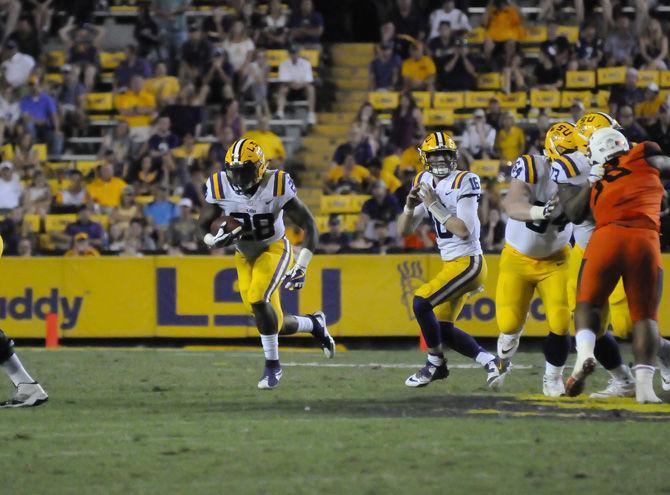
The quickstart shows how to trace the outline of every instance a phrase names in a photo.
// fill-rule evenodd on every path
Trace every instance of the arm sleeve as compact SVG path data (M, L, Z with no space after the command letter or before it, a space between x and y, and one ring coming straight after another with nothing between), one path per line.
M478 195L473 195L460 198L457 204L457 217L464 222L471 235L473 231L478 217Z

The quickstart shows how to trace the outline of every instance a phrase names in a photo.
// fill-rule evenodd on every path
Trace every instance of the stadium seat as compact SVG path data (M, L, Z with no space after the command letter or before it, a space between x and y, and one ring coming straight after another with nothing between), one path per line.
M45 216L45 232L52 232L57 231L59 232L64 231L68 224L75 222L77 219L77 214L49 214Z
M61 190L66 188L70 186L71 182L69 179L49 179L47 182L51 190L54 195Z
M339 215L341 222L341 230L345 232L354 232L359 218L359 214L346 214L342 215ZM329 230L328 222L330 217L331 216L323 214L316 216L317 227L319 232L323 233Z
M88 175L92 171L93 171L104 162L101 160L96 160L92 161L76 161L76 169L81 171L84 176Z
M473 28L468 34L467 37L469 44L481 44L484 42L486 30L482 27Z
M117 68L121 61L125 60L126 56L125 52L122 51L118 52L104 52L104 51L100 53L100 65L103 71L106 70L113 70Z
M532 107L539 108L556 108L560 107L560 92L556 90L545 90L531 89L530 96L530 103Z
M136 203L140 205L145 205L151 203L154 199L154 197L150 195L139 195L135 197L135 199Z
M40 161L42 162L46 161L47 157L47 145L43 143L37 143L33 145L33 149L37 152L37 155Z
M61 50L52 50L47 53L47 63L49 68L58 69L64 65L66 59L65 52Z
M609 106L608 105L610 95L610 91L604 90L599 90L596 95L596 105L598 108L605 109Z
M45 79L48 83L55 84L61 84L63 80L63 76L59 73L48 73L45 75Z
M579 38L580 30L578 26L566 25L562 25L558 27L557 31L557 35L566 37L570 43L576 43Z
M111 112L114 108L113 97L112 93L90 93L85 96L85 107L87 111L104 112Z
M499 93L497 97L500 104L501 108L510 109L517 109L526 108L528 99L526 91L518 91L520 92L508 93L510 94L503 93Z
M397 108L399 101L399 96L398 92L369 92L368 95L368 100L376 110L391 110Z
M660 74L660 86L665 88L669 88L670 86L670 71L661 71Z
M484 73L478 74L477 79L477 88L485 90L497 90L501 88L501 74L498 72L493 72L489 73Z
M453 125L454 121L454 114L452 109L425 109L423 112L423 122L425 126L449 126Z
M470 165L470 171L476 174L481 177L494 178L498 177L499 171L499 160L489 160L481 159L472 161Z
M660 72L656 70L638 70L638 78L637 87L645 88L653 83L659 85L660 79Z
M338 213L360 213L363 203L371 197L368 195L325 195L321 197L321 212L325 214Z
M464 107L473 109L482 108L488 108L490 100L496 97L496 92L492 91L466 91L465 96Z
M412 96L415 100L416 103L419 108L424 109L431 108L431 92L427 91L413 91Z
M30 230L35 233L38 233L40 230L40 215L34 214L25 214L23 217L23 221L30 226Z
M72 162L47 162L46 165L47 168L52 171L66 171L75 168Z
M625 81L626 67L609 67L607 68L598 68L597 71L598 86L606 86L614 84L623 84Z
M12 160L14 157L14 153L13 146L9 143L7 143L2 146L1 151L3 160Z
M439 92L434 94L434 108L443 109L460 109L464 107L465 96L465 92Z
M272 68L278 68L280 64L289 58L289 54L287 50L281 49L274 49L272 50L266 50L266 56L268 65ZM320 61L320 54L319 50L304 49L299 52L300 56L308 60L313 68L318 68Z
M546 41L547 37L547 26L528 26L525 31L525 35L523 39L523 44L538 44Z
M590 71L566 71L566 88L571 89L591 89L595 88L596 84L596 75L595 71Z
M107 215L95 214L97 215L91 215L91 219L92 221L100 223L105 231L107 231L109 226L110 220L109 216Z
M592 94L590 91L566 91L561 91L561 100L560 107L564 108L568 108L572 105L574 101L581 101L587 108L591 106Z

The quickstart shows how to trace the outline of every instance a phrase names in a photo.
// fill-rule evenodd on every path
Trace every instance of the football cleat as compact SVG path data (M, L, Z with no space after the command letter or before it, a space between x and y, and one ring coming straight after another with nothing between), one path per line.
M266 366L264 369L263 374L258 384L258 389L273 389L278 385L280 380L282 376L282 370L281 366L274 367L270 367Z
M496 391L500 390L504 381L504 379L510 368L508 361L498 357L496 357L487 363L484 367L487 373L487 383L488 387Z
M549 375L545 374L543 377L543 395L550 397L559 397L565 394L565 387L562 375Z
M0 403L0 408L10 408L31 407L38 406L44 403L48 400L48 396L39 383L36 382L32 383L21 383L17 386L16 391L12 397L12 398L4 402Z
M436 366L427 361L425 365L414 374L407 378L405 382L406 385L414 388L423 387L436 380L445 379L449 376L449 371L447 367L446 362L440 366Z
M579 395L584 391L586 378L594 372L596 367L596 362L594 358L589 357L584 360L580 369L574 372L567 380L565 386L565 392L567 396L572 397Z
M326 316L322 311L318 311L312 314L319 326L313 329L312 334L317 340L325 355L328 359L332 359L336 352L335 342L331 335L329 334L326 323Z
M662 389L665 391L670 391L670 346L664 345L659 353L658 357L661 380Z
M510 360L515 354L518 349L522 332L521 331L511 334L507 334L501 333L498 338L497 343L497 350L498 356L502 359L506 360Z
M611 378L608 382L608 386L603 390L591 394L590 398L600 399L618 397L635 397L635 383L634 379L622 380Z

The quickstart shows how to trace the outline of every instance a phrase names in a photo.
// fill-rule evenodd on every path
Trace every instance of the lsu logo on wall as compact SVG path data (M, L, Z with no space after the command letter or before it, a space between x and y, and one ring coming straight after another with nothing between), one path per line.
M414 294L419 287L427 282L421 261L405 261L396 265L400 276L400 283L402 291L401 302L407 313L407 317L411 321L415 320L413 309L413 300Z

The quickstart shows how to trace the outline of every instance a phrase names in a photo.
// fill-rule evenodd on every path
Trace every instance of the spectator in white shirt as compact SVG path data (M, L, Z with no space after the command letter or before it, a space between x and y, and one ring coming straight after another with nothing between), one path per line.
M3 161L0 165L0 213L7 213L20 205L23 191L18 174L14 173L13 164L8 161Z
M227 53L229 62L238 76L242 79L246 72L248 65L251 61L255 46L253 40L247 35L244 23L237 19L232 26L229 38L223 42L222 47Z
M278 96L277 111L277 116L280 120L284 118L284 111L287 98L306 97L308 102L308 123L312 125L316 124L315 103L315 91L311 63L306 59L299 56L299 47L295 44L289 45L289 59L285 60L279 67L279 80L281 83Z
M468 125L463 133L461 143L459 148L468 166L474 159L489 159L492 155L495 142L496 133L495 129L486 122L484 109L477 109L474 113L474 121Z
M5 131L12 135L14 134L14 128L18 121L21 115L21 112L15 89L11 86L7 84L0 95L0 146L4 143Z
M452 30L458 34L465 32L470 31L471 26L467 15L460 10L455 8L455 0L447 0L443 2L443 8L434 10L431 14L429 19L430 29L429 40L439 36L439 27L442 22L448 22Z
M8 40L4 47L3 54L2 71L5 81L12 86L16 88L23 86L27 83L29 76L35 65L35 60L29 55L19 52L17 43L13 40Z

